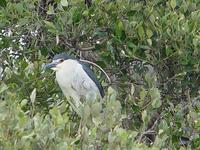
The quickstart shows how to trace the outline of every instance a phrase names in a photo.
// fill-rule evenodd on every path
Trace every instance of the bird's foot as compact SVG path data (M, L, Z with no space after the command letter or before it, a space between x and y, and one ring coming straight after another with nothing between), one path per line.
M77 133L77 135L82 135L82 131L83 127L82 122L81 120L79 126Z

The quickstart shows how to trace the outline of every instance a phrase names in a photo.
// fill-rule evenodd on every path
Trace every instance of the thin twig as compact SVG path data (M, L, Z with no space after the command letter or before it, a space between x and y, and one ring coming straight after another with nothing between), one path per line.
M57 104L56 102L56 106L58 106L64 102L64 100L59 101Z
M95 49L95 46L87 47L84 48L80 47L80 44L79 46L79 50L82 51L91 51Z
M175 75L161 83L160 84L162 85L167 84L173 80L174 80L178 77L186 75L186 72L182 72L182 73L175 74Z
M109 77L105 71L98 65L97 64L87 60L84 60L80 59L81 62L85 62L91 64L96 67L97 67L103 72L107 79L109 83L110 85L111 83L111 81Z
M150 134L155 134L156 133L154 129L155 128L159 121L162 117L158 117L150 129L149 129L140 135L139 140L139 142L141 142L144 136Z
M83 51L91 51L95 49L95 44L94 46L86 47L81 47L81 46L79 43L77 46L78 50ZM102 39L104 40L95 40L100 42L97 44L100 45L108 40L106 39Z

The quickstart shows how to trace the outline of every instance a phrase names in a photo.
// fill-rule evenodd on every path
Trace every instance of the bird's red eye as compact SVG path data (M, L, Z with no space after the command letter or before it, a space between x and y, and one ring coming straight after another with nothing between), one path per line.
M63 59L61 59L60 62L61 63L65 60Z

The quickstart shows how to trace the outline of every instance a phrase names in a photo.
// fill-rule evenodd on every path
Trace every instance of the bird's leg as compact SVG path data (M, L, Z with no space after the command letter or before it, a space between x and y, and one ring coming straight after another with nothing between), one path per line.
M75 105L78 109L79 108L83 107L83 105L80 100L79 98L79 100L75 100Z
M81 118L78 130L77 134L80 135L82 135L82 126L83 128L82 124L83 126L82 122L82 118Z
M74 104L71 99L72 98L69 98L67 99L70 104L70 105L75 112L76 108Z
M83 104L81 103L80 98L79 96L75 95L73 95L73 100L75 108L75 112L76 111L78 115L82 117Z
M82 103L78 103L78 101L75 101L75 104L71 102L70 103L70 104L76 113L80 116L81 116L81 117L80 122L77 133L76 132L76 137L81 137L82 133L82 115L81 115L82 113L81 114L82 110L83 107L79 107L82 106Z
M77 136L82 136L83 132L83 110L84 106L79 97L77 96L75 97L73 97L73 98L75 105L77 114L81 117L78 129L77 134Z

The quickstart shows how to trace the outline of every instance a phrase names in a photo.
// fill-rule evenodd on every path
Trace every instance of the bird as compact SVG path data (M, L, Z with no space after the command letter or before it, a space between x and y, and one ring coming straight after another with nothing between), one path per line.
M81 98L85 98L96 99L98 98L103 99L103 98L105 94L102 86L98 80L94 73L90 68L89 65L65 53L61 53L54 56L52 62L48 64L45 65L45 68L49 68L55 71L56 73L56 79L58 83L58 84L62 91L64 95L69 101L69 102L73 109L77 110L84 105L81 101Z

